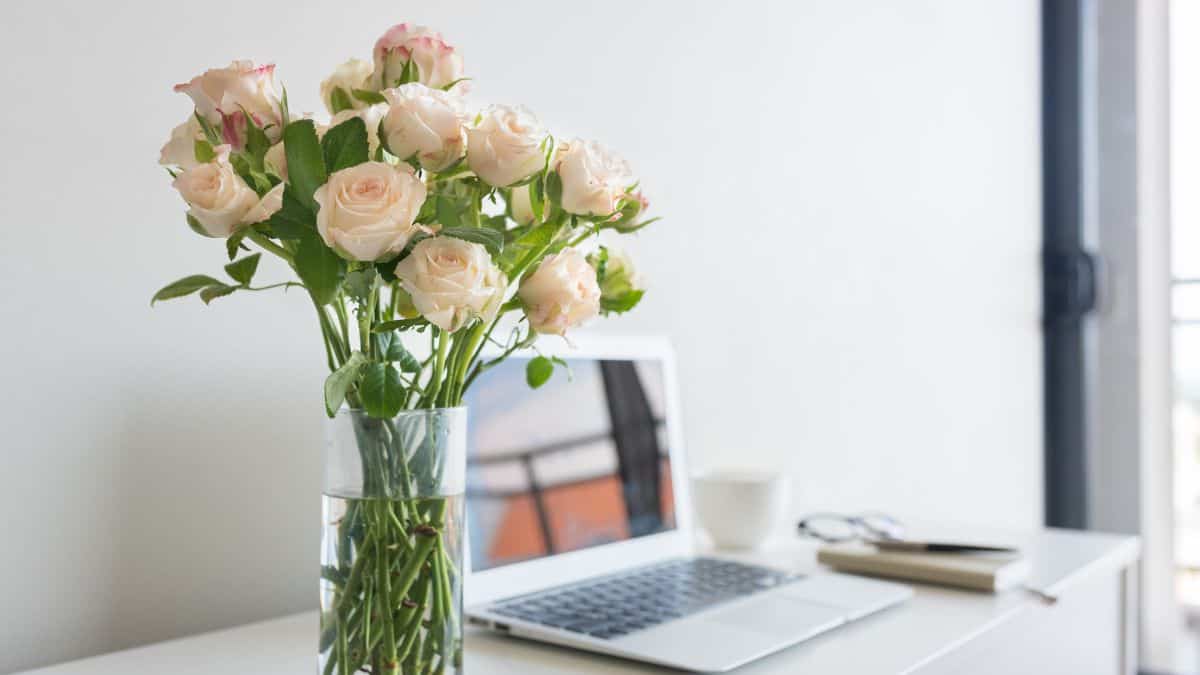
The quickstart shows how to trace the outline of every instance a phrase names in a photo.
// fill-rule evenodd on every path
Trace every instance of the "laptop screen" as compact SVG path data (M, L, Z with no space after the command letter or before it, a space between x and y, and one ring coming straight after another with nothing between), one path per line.
M676 526L665 418L665 383L662 363L655 359L629 360L568 359L569 375L560 368L544 386L531 390L525 381L526 358L511 358L483 374L469 392L466 403L470 407L467 494L472 569L476 571L666 531Z

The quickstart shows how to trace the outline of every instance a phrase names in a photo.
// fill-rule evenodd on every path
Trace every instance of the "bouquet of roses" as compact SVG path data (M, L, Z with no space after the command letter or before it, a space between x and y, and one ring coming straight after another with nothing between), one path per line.
M594 243L600 232L631 233L648 225L645 200L627 164L595 141L555 139L530 111L493 104L474 112L463 97L469 85L458 50L428 28L400 23L375 43L372 63L354 59L338 67L319 87L331 119L324 124L289 111L286 91L275 82L274 66L238 61L175 87L194 102L194 113L173 131L160 156L187 206L187 224L201 236L226 239L228 280L198 273L162 287L153 301L198 294L206 304L225 296L293 287L304 289L314 308L330 373L323 388L326 410L331 417L346 408L361 414L359 443L365 464L385 474L364 475L365 486L386 497L403 497L421 481L419 467L405 466L407 435L386 422L406 410L456 407L478 376L518 349L531 347L539 334L559 335L601 313L632 310L643 295L628 257ZM322 646L324 671L347 673L369 666L374 673L440 671L456 665L460 639L450 593L459 573L434 536L445 523L445 505L430 500L419 505L387 505L386 512L361 506L339 519L339 550L322 572L334 596L324 608ZM280 258L296 278L258 286L254 279L263 253ZM539 356L528 363L527 380L536 387L552 375L556 360ZM413 356L412 340L428 342L427 357ZM508 314L514 327L503 336L493 333ZM499 358L483 358L486 344L495 344ZM392 582L385 598L379 584Z

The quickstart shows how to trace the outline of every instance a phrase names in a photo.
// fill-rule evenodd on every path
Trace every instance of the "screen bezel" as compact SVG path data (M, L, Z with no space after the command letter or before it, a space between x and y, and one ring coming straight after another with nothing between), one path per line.
M619 359L656 361L661 363L664 381L665 419L674 498L675 528L668 531L526 561L516 562L480 571L470 570L471 555L468 548L465 556L469 574L464 586L465 602L468 607L612 572L617 569L645 564L667 557L690 554L693 544L689 487L690 474L686 463L681 425L674 354L667 338L624 338L572 335L573 346L547 339L539 341L538 348L543 355L572 359ZM522 355L509 358L527 360L534 355Z

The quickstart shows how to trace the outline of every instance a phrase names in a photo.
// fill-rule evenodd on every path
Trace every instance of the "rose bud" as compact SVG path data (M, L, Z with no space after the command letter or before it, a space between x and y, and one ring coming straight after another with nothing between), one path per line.
M411 61L416 69L416 81L432 88L441 89L463 78L463 64L461 56L439 33L427 27L401 23L389 29L376 43L374 49L374 69L370 79L375 90L382 90L397 86L406 65ZM465 91L465 82L454 86L461 92Z
M623 251L600 247L599 251L588 256L587 260L596 272L597 280L601 293L600 302L602 313L623 313L632 309L641 299L644 294L643 283L629 256Z
M538 333L560 335L599 314L601 292L596 279L596 272L579 251L569 248L543 259L536 271L521 282L518 292L531 328Z
M175 86L175 91L185 93L193 100L197 112L220 129L225 141L238 150L245 146L246 113L250 115L258 126L265 128L268 138L274 142L281 137L282 109L279 90L274 78L274 65L255 66L251 61L233 61L229 67L209 70L188 82Z
M510 217L519 225L527 225L531 223L535 220L535 215L533 211L529 185L524 185L511 189L508 201L509 213Z
M562 180L562 208L569 213L588 216L606 216L617 211L626 192L636 181L627 163L598 143L574 139L557 146L553 167Z
M356 109L367 107L367 103L355 98L353 93L355 89L363 89L369 87L372 70L372 64L359 59L351 59L337 67L331 75L320 83L320 97L330 114L334 115L341 111L334 101L336 95L343 106ZM335 93L340 90L340 94Z
M195 142L204 139L203 131L199 122L194 115L189 115L187 120L173 129L167 143L161 148L159 163L165 166L177 166L183 169L193 168L199 164L195 156Z

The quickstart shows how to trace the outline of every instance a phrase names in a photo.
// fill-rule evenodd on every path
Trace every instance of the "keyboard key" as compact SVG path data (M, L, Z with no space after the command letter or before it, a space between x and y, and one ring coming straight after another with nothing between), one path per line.
M671 561L626 571L616 575L543 592L507 602L495 608L496 613L547 626L603 639L611 639L701 611L717 604L772 588L796 577L761 567L708 558Z

